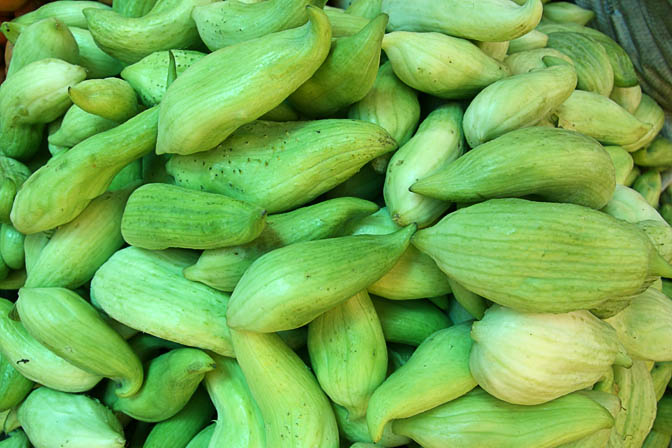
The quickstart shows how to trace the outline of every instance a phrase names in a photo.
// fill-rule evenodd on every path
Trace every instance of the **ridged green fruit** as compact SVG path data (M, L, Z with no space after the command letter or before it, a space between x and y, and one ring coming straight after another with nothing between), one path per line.
M545 48L548 40L548 35L540 31L533 29L527 33L510 41L508 51L509 55L520 52L530 50L541 48Z
M84 10L89 29L98 46L110 55L127 64L135 63L144 57L156 51L175 49L188 49L195 45L199 42L198 32L192 14L195 7L205 5L213 2L213 0L160 0L146 15L137 18L125 17L112 10L88 9Z
M428 410L459 397L473 389L477 384L469 371L469 355L471 348L470 325L462 324L438 331L424 341L416 350L407 362L388 377L385 381L374 393L370 400L366 415L371 438L375 441L380 441L385 425L391 420L409 417Z
M332 406L341 436L342 443L346 440L376 447L395 447L405 445L411 440L407 437L394 434L391 429L391 422L384 427L382 438L378 444L374 444L369 434L368 428L365 416L358 419L352 419L346 409L332 402Z
M188 443L196 436L203 427L209 423L214 413L214 409L207 393L203 388L198 388L187 404L176 415L153 426L141 448L185 448Z
M106 313L114 319L128 326L164 339L213 351L224 356L233 356L228 326L225 318L228 296L205 285L185 279L182 275L182 270L196 261L198 254L191 251L173 249L162 251L150 251L133 247L128 247L117 252L97 271L91 283L91 294Z
M395 73L404 83L417 90L445 99L459 99L472 97L486 86L509 75L509 70L505 65L485 54L478 47L467 40L434 32L426 33L396 31L385 35L382 46L391 63Z
M25 256L24 245L25 236L19 232L10 224L3 224L0 227L0 253L2 260L6 263L9 268L16 270L23 268Z
M644 448L668 448L672 439L672 435L663 434L652 429L647 436L642 446Z
M614 195L606 206L601 210L618 219L633 223L650 220L666 224L665 220L656 209L646 202L639 192L623 185L617 185L614 191Z
M630 187L635 180L641 173L641 171L638 166L635 165L624 183L624 185Z
M205 428L196 435L189 443L185 448L209 448L209 444L213 434L216 428L216 424L212 423Z
M654 367L651 371L651 375L654 386L657 401L660 401L664 394L668 384L672 378L672 362L657 362Z
M12 158L0 154L0 222L8 224L12 224L9 217L16 193L31 174L31 170L22 163Z
M99 447L104 448L124 448L125 442L123 427L115 415L105 406L97 401L84 395L78 395L55 391L42 387L32 392L18 411L19 422L33 445L38 448L58 448L62 447L83 448Z
M327 18L319 8L308 6L307 11L310 22L300 27L276 33L220 49L198 61L170 85L161 103L159 122L159 135L156 150L157 154L171 153L190 154L211 149L222 142L239 127L256 119L277 106L292 92L312 76L326 58L330 47L331 31ZM220 76L212 79L212 72L220 72Z
M665 120L665 113L653 98L645 94L643 94L639 105L633 114L637 119L646 124L650 125L648 132L644 134L641 138L634 142L623 147L630 152L647 147L658 135L664 126Z
M68 26L75 39L79 48L79 65L86 69L88 78L104 78L117 75L122 71L123 65L120 61L106 53L97 46L89 30L73 26ZM102 3L96 2L90 2L100 5ZM77 1L77 3L82 3L82 1Z
M413 246L409 246L392 268L379 279L367 287L370 293L393 300L408 300L439 296L450 292L450 287L447 276L441 271L433 260L419 251ZM345 230L348 234L357 235L383 235L395 232L401 229L392 219L386 207L377 212L347 226Z
M28 333L21 323L10 318L9 314L15 304L4 299L0 299L0 351L3 357L7 359L15 369L25 377L52 389L75 393L91 389L100 381L102 377L81 370L49 350Z
M378 125L387 131L400 146L405 144L414 133L420 118L420 105L415 91L398 79L393 70L392 65L389 61L381 65L378 71L375 82L364 98L351 106L348 112L348 117L352 119L367 121Z
M119 396L131 396L140 390L143 380L143 371L139 360L127 344L99 315L95 308L74 292L61 288L21 288L16 306L22 323L31 335L50 350L74 365L92 373L110 378L116 382L115 393Z
M112 3L113 10L125 17L141 17L149 13L157 2L157 0L114 0Z
M669 343L672 333L672 301L661 292L653 288L649 288L642 294L634 298L629 306L619 313L605 321L615 328L619 340L624 346L630 355L639 359L659 361L672 361L672 348Z
M227 320L230 328L262 332L272 332L297 328L308 323L324 312L343 302L379 278L393 266L408 246L416 227L412 225L389 235L359 235L296 243L270 252L257 259L244 274L234 290L227 311Z
M247 3L238 1L230 2L215 2L194 8L192 15L197 27L200 37L209 49L213 51L242 42L265 36L269 34L298 27L306 23L308 19L306 7L311 4L311 0L270 0L261 2Z
M422 0L409 3L404 0L383 0L382 11L390 16L389 30L394 31L398 30L423 32L428 31L441 33L481 41L489 41L496 42L509 40L522 36L534 28L540 21L542 14L542 2L538 0L525 0L522 6L516 5L512 2L504 2L496 0L482 0L477 3L464 2L460 0Z
M321 387L333 402L346 408L350 417L355 420L365 416L370 397L385 379L388 363L387 350L382 328L374 307L367 292L363 290L344 302L314 319L308 326L308 350L311 361L311 365Z
M559 313L592 308L611 299L631 296L644 291L657 275L671 276L672 268L657 252L645 233L632 224L623 222L598 211L577 205L534 202L520 199L494 199L462 209L448 215L435 226L417 232L413 239L415 246L432 257L443 271L470 290L496 303L522 311Z
M12 56L7 73L7 78L12 76L29 63L48 58L60 59L71 64L79 64L79 50L76 40L65 24L56 18L48 18L35 23L24 28L16 41L12 51Z
M123 80L116 78L106 78L104 79L94 79L83 81L68 89L68 93L73 103L85 111L116 122L123 122L137 114L139 110L136 93L129 83Z
M658 402L657 409L657 413L655 421L652 429L657 432L667 435L672 435L672 396L665 396Z
M78 288L90 280L98 268L124 244L120 229L125 204L132 189L113 192L107 192L92 201L76 219L57 228L54 233L31 264L26 283L26 287L51 287Z
M614 432L613 427L603 429L570 443L560 445L558 448L583 448L606 447ZM621 404L619 399L616 395L609 392L602 392L595 389L578 392L592 399L609 411L613 418L617 417L621 410Z
M462 122L463 110L459 104L447 104L432 111L421 124L414 136L393 155L387 168L383 193L387 207L392 218L400 226L416 223L420 229L432 224L451 206L447 202L425 197L409 191L409 187L419 179L440 169L462 155L464 148L464 138L462 132Z
M655 169L652 169L645 171L637 177L632 185L632 188L640 193L651 207L658 208L662 187L662 182L661 173Z
M22 15L16 18L13 22L24 25L29 25L41 20L54 17L60 20L70 27L71 26L83 28L88 28L87 20L83 13L83 9L92 8L106 10L112 10L109 6L103 3L95 1L69 0L53 2L43 5L35 10Z
M617 416L614 427L616 442L620 442L624 448L632 448L641 447L655 420L657 403L652 380L645 362L636 360L631 368L615 367L614 371L616 392L621 402L621 410Z
M544 69L549 66L543 61L548 61L550 57L559 59L567 62L573 66L574 64L570 57L559 51L551 48L537 48L523 51L507 56L504 61L505 64L510 70L513 75L524 74L539 69Z
M4 156L11 157L23 161L30 160L41 147L45 124L27 125L16 123L12 124L10 120L0 119L0 154Z
M169 51L158 51L145 57L139 61L131 65L125 67L121 72L121 77L129 83L134 88L143 104L150 107L160 103L168 87L167 82L167 78L169 66ZM183 73L196 62L203 58L206 54L198 51L174 49L170 51L173 55L175 60L176 72L178 76Z
M469 290L461 285L453 279L449 278L449 282L455 303L456 302L472 317L478 320L482 319L485 311L487 308L487 302L480 296Z
M381 13L382 7L382 0L355 0L346 8L346 13L366 18L371 20Z
M386 341L414 346L418 346L435 332L451 326L450 319L438 308L428 301L422 300L401 301L397 300L386 300L373 296L372 300L381 324Z
M125 166L153 150L156 142L158 111L156 107L139 114L121 125L96 135L82 142L58 157L50 159L46 164L32 174L18 193L15 199L11 215L13 225L24 234L34 233L54 228L71 221L79 215L93 199L105 192L116 174ZM109 151L109 147L114 147L116 151Z
M85 111L76 105L72 105L65 114L58 130L48 136L48 140L50 144L58 146L71 147L94 135L108 130L118 125L119 123Z
M499 61L503 61L507 54L508 49L509 45L509 41L491 42L487 42L475 41L476 45L486 54L494 59Z
M0 442L0 448L30 448L30 443L24 431L20 429L18 429L7 433L7 438Z
M574 63L578 79L578 89L594 92L608 97L612 93L614 82L614 75L612 66L605 50L599 42L584 34L571 32L554 32L549 35L547 47L555 49L569 56Z
M672 262L672 228L668 223L664 223L658 220L648 220L637 222L637 226L645 232L657 250L664 259L669 262ZM662 285L660 285L655 289L662 290Z
M186 268L183 273L187 279L200 282L219 290L229 292L233 290L247 268L258 258L269 251L298 242L316 240L343 235L342 228L347 222L365 217L376 211L379 207L371 202L355 198L337 198L297 209L293 211L267 217L266 226L258 238L246 244L204 251L199 258L197 263Z
M377 125L355 120L331 119L306 122L288 122L284 123L257 121L244 126L239 129L214 150L185 156L173 156L167 164L167 170L175 179L176 184L184 187L221 194L260 206L272 213L290 210L309 202L355 174L365 164L376 157L396 149L396 144L386 131Z
M471 335L474 342L470 359L471 372L480 386L490 394L509 403L524 405L532 405L545 403L569 393L589 387L598 381L613 364L629 367L632 362L616 338L615 330L585 310L559 314L524 313L498 306L494 306L486 311L483 319L473 324Z
M662 136L658 136L648 147L639 150L633 153L632 157L634 161L638 166L647 167L665 167L672 166L672 141Z
M615 175L615 181L617 185L623 185L625 182L634 165L634 153L632 157L629 152L619 146L604 146L604 150L608 153L611 158L614 165Z
M555 111L559 119L558 126L565 129L576 131L595 138L603 143L623 146L626 150L628 145L636 142L649 131L651 125L639 120L616 103L604 96L596 93L577 90Z
M642 98L642 90L640 85L636 85L632 87L614 87L610 95L610 98L629 112L634 114L641 102Z
M259 207L221 195L197 191L177 186L159 183L145 184L131 194L124 210L121 222L121 232L126 242L134 246L146 249L159 250L169 248L211 249L248 243L260 235L265 226L266 211Z
M374 84L378 70L381 52L381 46L388 19L386 15L380 14L355 35L336 39L332 44L329 54L321 66L312 76L288 97L290 104L304 115L311 117L328 117L364 98Z
M547 4L543 10L543 18L553 22L566 23L576 23L580 25L585 25L595 17L595 13L591 10L582 8L572 3L561 1L560 1Z
M464 396L416 416L393 422L393 429L395 433L408 436L426 448L444 448L448 446L459 446L465 448L487 447L500 448L517 448L523 446L539 448L550 448L579 439L602 429L611 427L614 423L614 419L607 410L593 400L576 392L544 404L525 406L506 403L491 396L478 387Z
M575 132L543 127L530 127L509 132L487 143L481 145L429 176L413 184L410 188L415 193L447 201L468 203L490 198L536 195L546 200L557 202L569 202L598 209L604 207L612 196L615 186L614 166L612 160L599 143L591 138Z
M467 141L472 148L517 129L535 125L568 98L576 87L577 78L575 69L569 65L558 65L527 73L512 76L493 83L480 92L467 107L464 117L464 132Z
M324 6L324 11L328 18L332 29L332 37L334 38L351 36L357 33L369 23L368 19L356 15L347 13L343 9L330 6Z
M46 58L29 63L0 85L0 118L5 122L5 126L16 125L32 125L48 123L57 119L70 107L71 103L68 93L68 89L86 78L85 68L54 58Z
M19 405L33 388L34 383L25 377L12 366L12 361L0 354L0 411L5 411Z
M583 26L573 23L553 23L549 22L538 25L540 26L536 29L549 35L555 32L571 32L580 33L588 36L597 41L602 45L606 52L613 70L614 76L614 86L619 87L632 87L638 84L638 80L636 72L632 62L627 52L615 41L610 37L596 29Z
M263 417L260 409L253 397L243 372L235 360L218 356L213 358L218 366L214 370L207 373L204 380L209 395L217 410L217 422L210 444L214 447L241 448L266 448L266 435Z
M163 421L174 416L185 406L195 392L204 375L215 368L215 361L202 350L191 348L178 348L170 351L151 360L147 365L144 383L136 394L120 398L115 392L113 386L107 388L104 400L111 409L118 412L122 412L137 420L151 422Z
M260 409L266 429L266 446L277 448L336 448L340 445L337 424L328 399L320 388L315 378L298 356L275 335L232 330L232 338L237 359L254 398Z

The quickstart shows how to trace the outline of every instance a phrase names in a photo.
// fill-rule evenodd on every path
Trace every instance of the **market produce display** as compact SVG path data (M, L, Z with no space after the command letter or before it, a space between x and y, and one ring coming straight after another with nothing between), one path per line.
M0 448L669 448L672 438L672 195L662 172L672 167L672 142L661 134L666 112L640 85L641 68L615 40L593 27L596 13L570 2L534 0L209 0L0 1L6 64L0 95Z

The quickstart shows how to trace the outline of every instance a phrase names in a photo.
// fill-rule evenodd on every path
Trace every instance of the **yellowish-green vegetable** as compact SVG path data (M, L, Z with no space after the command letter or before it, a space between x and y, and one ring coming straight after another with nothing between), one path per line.
M31 335L50 350L74 365L88 372L113 379L116 383L114 391L120 397L132 396L139 391L143 381L143 371L139 360L119 334L106 324L93 307L76 293L63 288L22 288L16 307L22 323Z
M386 341L414 346L418 346L435 332L451 326L450 319L438 308L428 301L424 300L410 300L406 301L382 299L374 296L372 300L381 324Z
M614 419L607 410L593 400L578 393L570 394L547 403L529 406L510 404L496 399L478 387L464 396L428 411L393 423L393 431L398 434L407 435L426 448L442 448L452 445L470 448L493 446L504 448L516 448L522 446L533 446L539 448L551 448L560 444L573 441L614 425Z
M469 324L462 324L438 331L422 342L407 362L388 377L385 381L374 393L370 400L366 415L371 438L375 441L380 440L385 426L389 421L412 416L452 400L468 392L477 385L469 370L469 355L472 346Z
M215 368L215 361L202 350L191 348L179 348L170 351L153 359L147 364L144 382L139 390L133 395L122 397L115 393L114 386L109 386L105 392L104 401L112 410L125 413L137 420L153 422L163 421L177 414L187 403L195 392L204 375Z
M319 8L308 6L309 22L301 27L276 33L220 49L198 61L169 87L161 103L158 140L156 150L157 154L171 153L190 154L214 148L239 127L256 119L277 106L292 92L312 76L326 58L330 47L331 31L327 18ZM220 72L221 76L211 77L213 71Z
M184 268L196 262L198 254L191 251L175 249L153 251L132 247L128 247L117 252L96 272L91 283L91 294L104 311L114 319L128 326L164 339L213 351L224 356L234 356L226 319L226 309L229 296L200 283L188 280L181 274Z
M232 338L237 359L254 398L259 406L265 426L267 447L288 448L337 448L339 444L338 428L330 403L314 377L300 358L276 335L232 330Z
M167 164L167 170L175 179L176 184L188 188L221 194L260 206L270 213L288 211L306 203L351 177L372 159L396 149L396 143L388 133L378 125L357 120L337 119L287 122L256 121L241 127L215 149L195 154L173 156Z
M23 429L33 445L37 448L59 448L63 447L82 448L98 447L103 448L121 448L125 446L125 440L122 425L112 411L97 401L85 395L78 395L55 391L47 388L42 387L33 391L18 410L18 419Z
M0 351L3 357L10 361L17 371L27 378L52 389L74 393L86 391L92 388L101 380L100 376L79 369L51 351L31 336L21 323L10 318L9 314L13 307L13 303L0 298Z
M432 257L446 274L470 290L501 305L528 312L550 312L559 313L591 308L619 297L630 297L645 290L657 275L672 276L672 268L657 252L645 233L632 224L620 221L601 212L577 205L534 202L520 199L495 199L463 208L445 217L436 226L418 231L412 241L415 246ZM630 261L626 266L622 263L625 258Z
M301 113L310 117L326 117L342 110L365 97L374 83L378 70L381 52L381 45L388 19L386 15L380 14L358 33L352 36L334 39L329 54L323 63L310 79L305 82L288 97L289 103Z
M393 266L408 246L416 227L412 225L389 235L359 235L296 243L270 252L257 259L244 274L231 296L227 312L228 327L250 331L269 332L297 328L306 324L321 314L351 297L379 278Z
M33 173L16 196L10 217L15 228L25 234L29 234L51 229L71 221L79 215L91 201L105 192L116 174L125 166L153 150L156 144L158 108L154 107L139 114L121 125L93 136L77 145L59 157L51 158L48 163ZM116 151L108 151L111 146Z
M382 47L390 61L396 76L412 88L441 98L452 99L470 98L490 84L509 75L509 70L505 65L487 55L476 46L467 40L435 32L426 33L402 31L396 31L385 35Z
M630 355L639 359L659 361L672 361L672 348L669 343L672 330L672 301L661 292L649 287L649 289L633 299L631 304L621 312L606 320L616 331L618 338Z
M221 195L192 190L182 187L158 183L152 183L140 187L131 194L124 210L121 222L121 232L125 241L136 247L155 250L165 249L170 247L198 249L210 249L247 243L258 237L265 227L266 211L259 207Z
M307 344L313 370L321 387L333 402L346 408L348 412L348 418L356 420L365 416L370 397L385 378L388 362L386 346L382 328L374 307L367 292L363 290L341 304L317 317L308 325L308 339Z
M534 125L565 101L573 92L577 82L576 71L570 64L554 66L506 78L489 85L475 97L465 111L464 120L464 132L467 141L472 148L514 130Z
M521 313L496 305L487 310L483 319L473 324L472 335L474 342L470 359L471 372L480 386L493 396L514 404L533 405L547 402L572 392L586 388L598 381L613 364L629 367L632 363L617 339L615 330L585 310L559 314Z
M233 448L266 448L266 436L264 422L260 409L253 397L242 370L236 361L230 358L215 356L216 368L205 375L204 382L209 395L217 410L217 423L210 443L214 446L223 446Z
M382 11L390 16L389 30L396 31L440 32L446 34L475 40L496 42L510 40L521 36L532 30L540 21L542 14L542 2L538 0L525 0L521 7L510 1L484 0L475 3L458 0L423 0L412 2L408 2L404 0L383 0Z
M535 195L548 201L573 203L598 209L604 206L612 196L615 186L614 166L612 160L597 141L580 133L546 127L529 127L509 132L476 148L439 170L413 184L409 189L418 194L446 201L461 202L474 202L491 197L518 197L528 195Z

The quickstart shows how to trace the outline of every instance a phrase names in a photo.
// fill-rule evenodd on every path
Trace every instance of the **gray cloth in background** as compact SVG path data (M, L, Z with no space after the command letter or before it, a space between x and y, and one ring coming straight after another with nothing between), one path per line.
M667 112L672 112L672 0L576 0L577 5L593 10L596 14L595 27L617 41L628 53L638 74L643 90L658 102Z

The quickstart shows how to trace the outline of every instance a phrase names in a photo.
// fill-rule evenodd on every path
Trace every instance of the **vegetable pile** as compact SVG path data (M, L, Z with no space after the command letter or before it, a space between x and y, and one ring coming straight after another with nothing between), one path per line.
M335 7L322 0L115 0L111 7L97 1L55 1L1 25L2 32L14 46L6 80L0 87L0 380L0 447L289 448L669 447L672 436L672 282L672 199L659 173L672 165L672 142L661 136L664 110L641 90L628 53L609 37L587 26L594 14L571 3L534 0L358 0Z

